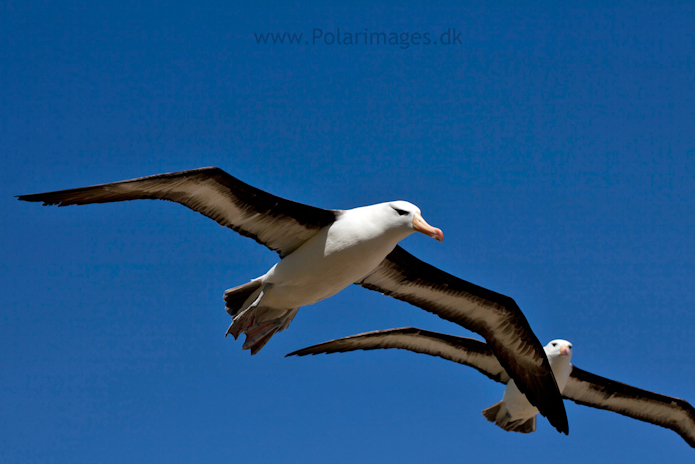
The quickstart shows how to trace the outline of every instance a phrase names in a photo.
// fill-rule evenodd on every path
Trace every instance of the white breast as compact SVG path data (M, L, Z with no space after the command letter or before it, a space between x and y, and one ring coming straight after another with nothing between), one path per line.
M371 206L347 211L334 223L326 227L295 251L275 265L263 278L265 282L274 284L272 292L266 296L265 303L273 306L296 307L312 304L334 295L346 287L359 280L375 269L395 247L399 241L412 233L413 229L391 228L372 217Z

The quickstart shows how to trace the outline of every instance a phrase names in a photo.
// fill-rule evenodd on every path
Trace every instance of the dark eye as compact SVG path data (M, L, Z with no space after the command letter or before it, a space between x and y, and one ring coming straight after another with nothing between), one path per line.
M572 349L572 345L569 345L568 348L571 349Z
M408 213L407 211L403 210L393 207L394 210L401 216L407 215Z
M553 347L556 347L557 346L557 342L553 342L551 343Z

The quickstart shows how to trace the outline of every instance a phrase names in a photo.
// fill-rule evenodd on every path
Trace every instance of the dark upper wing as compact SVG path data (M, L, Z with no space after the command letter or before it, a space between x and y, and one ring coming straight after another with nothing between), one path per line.
M361 350L388 349L397 348L439 357L475 368L482 373L493 380L506 384L510 378L485 343L471 338L459 337L420 329L412 327L406 327L368 332L337 339L294 351L286 356L300 356Z
M357 283L364 287L412 304L482 335L505 370L528 399L560 432L568 433L568 424L563 401L542 345L531 329L525 317L513 299L465 281L438 269L420 260L397 246L372 273Z
M565 397L579 404L612 411L633 418L671 429L680 435L690 446L695 448L695 409L686 401L637 388L593 374L573 366L571 374L563 393Z
M156 175L111 183L60 191L18 196L18 200L42 202L46 205L68 206L144 199L158 199L176 202L188 207L276 251L283 257L295 250L323 227L335 221L339 211L321 209L281 198L258 189L242 182L218 168L209 167L192 170Z

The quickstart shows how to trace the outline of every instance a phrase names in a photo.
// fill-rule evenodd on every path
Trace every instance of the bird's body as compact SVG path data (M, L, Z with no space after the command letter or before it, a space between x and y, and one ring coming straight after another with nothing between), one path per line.
M527 433L535 431L536 427L536 416L539 412L537 408L530 403L527 398L519 389L512 378L507 383L501 401L483 411L483 415L491 422L508 431ZM560 339L549 342L544 348L560 392L562 393L569 379L572 368L571 362L571 343Z
M390 203L380 204L343 211L335 222L323 228L314 236L292 253L273 266L261 279L263 284L270 283L274 288L268 296L273 304L287 304L291 306L301 306L313 304L334 295L364 277L376 268L401 240L416 231L408 225L408 221L394 221ZM400 201L392 203L415 210L414 205Z
M242 332L248 335L243 348L250 348L254 354L265 344L274 333L287 328L301 306L311 305L330 297L369 274L391 253L399 241L418 230L412 226L414 218L420 217L420 210L409 202L395 201L342 211L333 223L322 228L312 237L290 254L283 258L264 275L253 280L256 284L240 306L227 305L227 310L235 317L227 332L237 337ZM436 237L441 237L441 231L431 228L430 233ZM236 291L237 287L227 291L226 296ZM420 226L419 231L427 231Z

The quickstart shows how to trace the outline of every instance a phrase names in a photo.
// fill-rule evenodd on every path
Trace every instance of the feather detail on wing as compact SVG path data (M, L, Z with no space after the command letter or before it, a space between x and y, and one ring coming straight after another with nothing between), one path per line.
M162 174L105 184L59 191L18 196L19 200L41 202L45 205L55 205L62 206L114 202L142 199L159 199L179 203L212 219L220 224L251 238L277 252L283 257L294 251L323 227L335 221L341 211L321 209L281 198L244 183L218 168L208 167L193 170Z
M472 367L493 380L506 384L510 378L492 353L486 343L470 338L454 336L411 327L392 329L368 332L329 341L298 350L286 356L303 356L324 353L325 354L361 350L390 349L401 349L438 357Z
M435 314L444 319L458 324L483 336L500 363L533 405L561 432L568 433L568 424L563 401L543 348L515 301L511 298L465 281L425 263L397 246L373 272L356 284L412 304Z
M695 409L686 401L645 390L593 374L573 366L571 374L563 393L565 397L579 404L615 412L642 421L647 422L673 430L681 436L691 447L695 448Z

